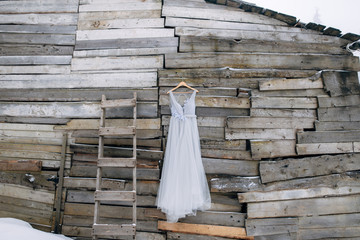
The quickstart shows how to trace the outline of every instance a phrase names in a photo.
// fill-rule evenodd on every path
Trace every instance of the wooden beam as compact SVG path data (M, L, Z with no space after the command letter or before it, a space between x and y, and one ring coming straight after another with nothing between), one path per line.
M251 152L252 157L257 158L255 159L268 158L282 157L289 156L295 156L297 155L296 150L296 141L294 140L250 140Z
M246 226L247 234L253 236L264 236L281 234L290 233L296 233L298 230L298 219L296 218L270 218L268 219L247 219L246 222Z
M170 223L163 221L159 221L158 223L158 227L160 230L176 232L183 233L195 234L212 236L225 237L237 239L247 239L249 240L254 238L252 237L247 237L246 233L245 228L239 228L222 226L210 225L195 224L179 223Z
M281 97L255 97L251 99L251 104L252 108L284 108L297 109L301 108L308 109L315 109L318 107L317 100L316 98L301 98Z
M313 79L309 78L303 78L301 79L275 79L264 81L260 81L259 84L259 89L260 91L279 90L283 90L302 89L314 89L323 88L323 83L321 78L317 78Z
M341 96L351 95L355 94L360 94L359 81L358 74L354 71L349 72L343 71L323 71L322 74L325 89L329 92L332 97Z
M296 144L296 150L299 156L300 155L310 155L329 154L333 154L350 153L354 152L353 143L351 142L341 142L339 143L312 143Z

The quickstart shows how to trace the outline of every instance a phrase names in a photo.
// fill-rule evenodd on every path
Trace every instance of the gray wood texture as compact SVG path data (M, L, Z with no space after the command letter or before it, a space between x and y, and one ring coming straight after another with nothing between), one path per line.
M331 96L343 96L355 94L360 94L359 80L356 72L336 71L323 71L322 74L325 89L329 92Z
M360 168L358 154L342 154L333 156L327 155L315 157L310 157L299 159L289 159L277 161L266 161L260 162L260 170L261 178L263 183L285 180L297 178L310 177L314 176L325 175L333 173L340 173L348 171L359 170Z

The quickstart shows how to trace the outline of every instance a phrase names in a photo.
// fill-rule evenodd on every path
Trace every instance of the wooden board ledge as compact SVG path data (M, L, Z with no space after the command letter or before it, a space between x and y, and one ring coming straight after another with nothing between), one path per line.
M159 230L175 232L182 233L195 234L212 236L232 238L237 239L254 240L254 237L250 237L246 235L246 231L245 228L235 227L222 226L212 225L194 224L182 223L171 223L164 221L158 221L158 228Z

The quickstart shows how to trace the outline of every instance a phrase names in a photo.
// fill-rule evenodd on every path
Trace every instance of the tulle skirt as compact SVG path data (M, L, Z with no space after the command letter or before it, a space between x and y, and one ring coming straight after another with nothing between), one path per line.
M162 173L156 204L159 209L166 214L168 222L177 222L179 218L183 218L187 215L196 215L196 210L206 210L210 208L211 204L211 200L206 177L201 157L199 135L197 125L197 121L195 116L187 117L185 115L185 119L171 117Z

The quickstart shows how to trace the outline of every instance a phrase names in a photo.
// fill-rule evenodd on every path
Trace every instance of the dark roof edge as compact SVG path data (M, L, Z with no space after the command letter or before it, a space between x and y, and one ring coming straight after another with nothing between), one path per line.
M207 2L222 5L226 5L228 6L242 9L247 12L252 12L264 15L281 21L286 23L290 26L303 28L321 32L325 35L334 36L349 40L354 42L360 39L360 35L352 33L341 34L341 30L334 28L311 22L306 24L299 21L296 17L281 13L268 9L260 7L255 4L240 0L204 0Z

